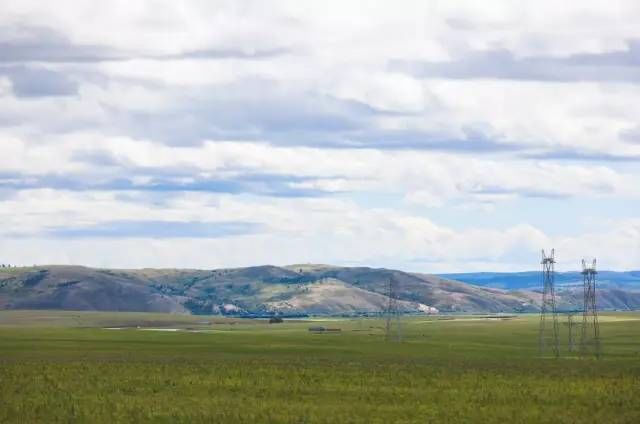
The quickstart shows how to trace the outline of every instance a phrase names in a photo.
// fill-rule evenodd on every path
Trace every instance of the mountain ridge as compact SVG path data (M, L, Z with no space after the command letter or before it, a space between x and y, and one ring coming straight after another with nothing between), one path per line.
M394 279L398 284L399 308L406 313L459 313L536 312L540 301L540 293L530 286L508 290L503 288L471 284L437 275L407 272L384 268L358 267L344 267L322 264L295 264L287 266L262 265L250 267L211 269L108 269L77 266L53 265L19 268L0 268L0 309L52 309L118 311L163 312L190 314L225 314L255 316L279 314L290 315L344 315L379 314L388 304L387 292L389 279ZM613 285L599 289L599 304L602 309L640 309L640 284L624 286ZM580 287L569 285L558 290L558 309L574 309L580 306L581 298Z
M541 276L540 271L522 271L518 272L481 272L459 273L445 273L436 275L446 278L453 279L475 285L486 287L501 288L510 290L528 288L539 288L541 283ZM597 278L599 286L630 287L640 287L640 270L618 271L603 270L598 272ZM555 280L558 286L562 286L573 285L582 283L582 276L580 271L555 272Z

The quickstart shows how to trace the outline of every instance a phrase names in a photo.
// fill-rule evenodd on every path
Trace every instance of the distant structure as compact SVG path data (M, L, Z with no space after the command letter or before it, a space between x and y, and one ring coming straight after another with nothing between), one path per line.
M580 350L581 355L586 355L591 352L599 359L601 355L600 335L596 301L596 259L593 259L591 266L588 266L585 260L581 260L583 269L582 273L583 277L584 297L583 317L581 333Z
M387 293L388 299L388 303L385 312L386 319L385 334L385 341L394 341L401 342L402 340L401 318L398 299L398 285L396 280L392 277L389 280Z
M568 331L568 351L573 353L576 349L576 330L577 326L574 318L577 312L573 311L566 312L567 319Z
M542 355L546 350L551 350L556 358L559 356L559 333L555 294L555 252L553 248L549 256L546 255L544 250L542 250L542 285L543 285L539 332L539 351Z

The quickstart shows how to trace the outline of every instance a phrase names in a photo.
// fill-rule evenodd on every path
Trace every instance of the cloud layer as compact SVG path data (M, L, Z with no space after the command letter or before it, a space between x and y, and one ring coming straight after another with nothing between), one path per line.
M539 249L555 246L566 268L575 268L582 256L596 256L606 269L639 267L640 154L640 9L636 2L585 2L573 6L544 1L526 7L508 2L346 2L245 1L125 2L62 1L44 11L40 2L8 0L0 6L0 178L0 253L8 263L60 262L107 266L226 266L262 263L323 262L392 266L426 272L447 271L529 269L537 267Z

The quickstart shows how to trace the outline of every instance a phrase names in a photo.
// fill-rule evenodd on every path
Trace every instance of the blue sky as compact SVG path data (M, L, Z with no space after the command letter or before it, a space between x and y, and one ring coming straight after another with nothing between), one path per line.
M308 262L392 267L425 272L498 271L536 269L541 249L556 248L560 269L577 269L581 258L596 256L603 269L639 269L640 265L640 25L640 5L634 1L551 2L399 1L302 2L298 1L58 1L53 9L37 1L7 0L0 8L0 263L68 263L114 267L217 267Z

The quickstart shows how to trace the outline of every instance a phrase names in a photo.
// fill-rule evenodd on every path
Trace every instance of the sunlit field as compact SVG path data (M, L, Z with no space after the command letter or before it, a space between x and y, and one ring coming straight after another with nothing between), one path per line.
M384 341L383 321L375 319L320 319L269 324L265 321L213 317L152 314L0 311L0 422L248 422L296 423L457 422L555 422L640 423L640 314L608 314L601 317L601 329L604 355L600 361L567 353L565 320L561 320L563 346L560 359L537 354L537 316L493 317L411 317L403 320L402 343ZM318 326L341 330L314 334L308 328Z

